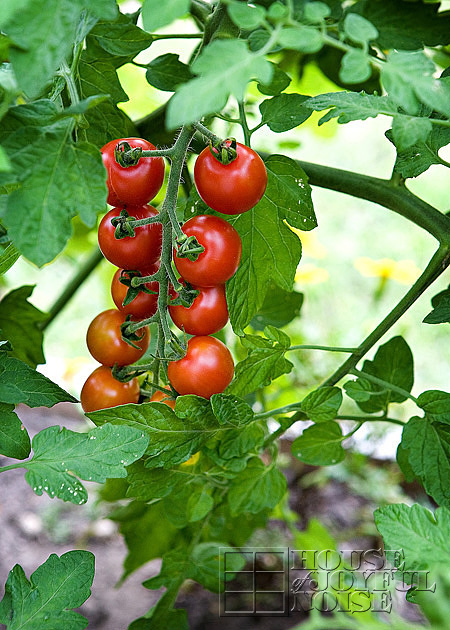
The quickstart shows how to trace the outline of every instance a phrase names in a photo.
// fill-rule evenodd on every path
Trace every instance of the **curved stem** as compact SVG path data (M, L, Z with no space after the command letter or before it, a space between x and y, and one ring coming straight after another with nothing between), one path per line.
M386 417L387 416L370 416L362 417L364 416L342 415L337 415L335 419L338 420L346 420L355 421L362 424L367 422L378 421L385 422L402 426L406 425L404 422L398 419Z
M446 247L441 246L434 255L424 271L418 279L397 305L371 333L366 338L357 349L321 386L327 386L334 385L350 372L357 364L360 360L400 318L448 266L450 263L450 250Z
M326 346L311 344L301 344L299 345L294 345L287 349L287 351L298 350L318 350L334 352L347 353L351 353L355 352L358 348L346 347L342 347Z
M78 289L104 258L100 250L96 247L89 256L72 279L68 283L63 291L58 297L54 303L50 308L48 312L48 317L41 326L41 330L45 330L57 316L70 300Z
M406 398L410 398L413 402L417 403L417 399L413 396L407 391L384 380L367 373L354 368L349 370L349 374L355 375L355 376L363 378L378 385L386 388L386 391L391 391L396 392Z

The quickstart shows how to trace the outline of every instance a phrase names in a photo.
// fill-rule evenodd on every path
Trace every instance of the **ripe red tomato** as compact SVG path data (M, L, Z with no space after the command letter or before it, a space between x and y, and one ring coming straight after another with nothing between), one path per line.
M227 165L221 163L213 156L209 148L205 148L197 158L194 169L194 178L198 193L204 202L213 209L219 212L231 215L239 214L249 210L259 202L265 191L267 184L267 172L264 163L258 154L247 146L237 142L237 157Z
M223 284L236 272L241 258L242 250L242 244L239 234L228 222L218 217L210 215L199 215L188 220L182 227L182 231L189 236L194 235L205 249L194 262L186 258L179 258L174 254L174 262L177 269L183 279L196 286L208 287Z
M139 336L143 333L142 340L133 342L140 348L134 348L123 340L121 334L121 325L125 322L126 316L116 309L109 309L102 312L94 318L88 328L86 339L89 351L94 358L101 364L112 367L116 363L120 366L128 365L135 362L143 356L148 347L150 339L148 327L144 327L138 331Z
M208 399L214 394L223 392L232 380L234 373L234 364L230 351L220 340L209 336L196 336L189 339L186 356L179 360L168 363L168 378L175 390L181 395L194 394Z
M157 311L157 304L159 287L159 283L155 281L149 282L144 285L147 289L157 292L151 294L140 291L137 295L127 306L122 306L127 294L128 287L120 281L122 274L125 278L129 278L128 273L122 269L118 269L113 277L111 285L111 294L114 302L119 311L126 315L130 315L134 321L137 321L151 317ZM154 265L149 269L145 271L145 275L151 275L157 271L159 265Z
M187 308L180 305L169 305L169 312L172 319L176 326L188 334L197 335L210 335L222 329L228 321L228 312L224 285L219 285L212 287L192 287L200 292L191 305L191 307Z
M138 138L123 138L108 142L101 150L103 160L107 173L107 179L108 195L107 202L112 205L142 205L154 198L161 188L164 180L165 167L163 158L159 157L147 158L142 157L136 165L128 167L123 167L115 161L115 148L119 142L124 141L128 142L132 148L141 147L145 150L154 150L156 146L144 139Z
M82 407L85 412L89 412L124 404L131 403L137 403L139 398L140 390L138 379L134 378L127 382L121 382L114 378L110 368L102 365L94 370L85 382L81 391L80 398Z
M105 258L118 267L130 270L138 270L145 269L152 265L160 256L162 244L162 225L158 223L149 224L135 228L135 237L115 238L115 227L111 224L111 219L120 215L121 208L113 208L101 220L98 231L98 238L99 246ZM138 220L151 217L157 215L157 210L151 206L146 205L138 207L127 207L127 212Z
M158 390L150 397L150 402L161 402L169 406L173 409L175 408L175 399L171 398L165 393L159 390Z

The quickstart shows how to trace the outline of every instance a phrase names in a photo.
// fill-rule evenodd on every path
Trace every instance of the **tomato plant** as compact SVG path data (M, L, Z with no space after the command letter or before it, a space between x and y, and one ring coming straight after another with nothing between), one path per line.
M135 236L127 236L119 239L115 239L115 228L110 220L120 215L121 208L112 208L101 220L98 231L98 238L99 246L105 258L118 267L130 270L148 269L160 256L162 239L162 227L158 222L141 226L135 228ZM138 220L153 217L158 214L156 209L148 205L137 207L127 207L128 214Z
M142 338L133 342L133 344L139 347L133 347L123 340L121 332L121 326L125 323L126 315L115 309L109 309L97 315L90 324L87 331L86 340L89 351L94 358L103 365L112 367L116 363L121 366L130 364L135 362L143 356L149 345L149 332L147 327L138 330Z
M204 250L195 261L174 256L175 265L182 278L193 285L200 287L209 287L223 284L234 275L240 262L242 251L242 245L240 237L236 230L226 221L218 217L210 215L198 215L188 220L182 227L183 233L189 237L195 237Z
M136 377L126 382L122 382L113 377L110 367L103 365L95 369L86 380L81 391L80 398L82 407L85 412L90 412L102 409L130 403L138 403L140 390L139 382Z
M193 287L194 290L198 290L199 294L195 298L191 306L187 308L181 305L169 305L169 313L176 326L188 334L195 335L208 335L216 333L224 327L228 320L228 312L224 284L211 287Z
M258 203L266 190L267 182L267 172L263 161L259 155L249 147L237 142L236 147L237 156L233 161L227 164L221 163L209 148L205 148L198 156L195 164L194 173L195 184L198 192L203 201L212 209L225 214L234 215L248 211Z
M126 142L133 148L140 147L145 150L152 150L156 147L150 142L141 138L122 138L117 140L113 140L104 145L101 150L103 160L107 173L108 200L109 205L126 205L139 206L147 203L156 196L163 184L165 167L163 158L160 157L141 159L135 165L124 167L117 163L115 156L115 149L119 143Z
M234 363L230 352L223 342L213 337L207 336L196 336L189 339L186 354L183 358L168 364L168 379L177 392L182 395L193 394L209 399L214 394L223 392L232 380L234 372Z
M121 282L121 278L130 283L130 274L126 271L122 269L118 269L114 274L111 285L111 292L112 298L118 310L125 315L131 315L132 319L137 321L148 318L155 314L157 307L159 285L157 281L148 282L141 286L141 290L137 294L128 304L124 305L128 292L129 286ZM142 273L145 275L151 275L157 271L159 265L154 265Z

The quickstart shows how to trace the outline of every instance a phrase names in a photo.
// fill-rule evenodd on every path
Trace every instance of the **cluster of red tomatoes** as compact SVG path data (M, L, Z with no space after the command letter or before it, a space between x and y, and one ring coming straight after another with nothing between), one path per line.
M125 211L136 220L155 217L159 212L147 203L160 191L164 178L164 160L160 157L142 157L136 165L124 168L115 161L115 149L120 140L114 140L102 147L102 156L107 171L108 203L114 206L102 219L98 233L99 246L105 258L118 267L111 284L112 298L117 308L104 311L95 317L87 330L87 343L90 353L101 365L88 377L81 391L81 403L86 412L127 403L137 403L140 395L139 381L135 378L123 383L112 376L112 366L127 366L140 359L148 348L150 337L146 325L138 330L131 345L122 339L121 328L128 318L139 322L154 315L157 309L159 282L147 282L130 302L126 297L133 275L150 276L158 270L162 243L162 224L157 222L135 227L133 236L116 239L112 219ZM222 329L229 319L224 284L236 271L241 258L242 244L238 233L227 221L212 215L200 215L190 219L181 227L186 236L194 236L203 249L196 260L174 255L174 262L182 284L189 283L198 294L189 308L169 303L168 310L173 323L186 334L191 335L184 358L169 362L167 373L171 385L178 394L194 394L207 398L224 390L233 378L234 366L231 354L225 344L211 335ZM228 214L242 213L254 206L264 194L267 178L265 166L257 154L247 147L238 143L236 159L228 165L221 164L207 148L198 157L195 165L194 178L200 196L212 209ZM155 146L143 139L126 138L131 147L140 147L144 150L154 150ZM161 400L174 407L174 401L157 391L150 400ZM178 295L171 289L171 299Z

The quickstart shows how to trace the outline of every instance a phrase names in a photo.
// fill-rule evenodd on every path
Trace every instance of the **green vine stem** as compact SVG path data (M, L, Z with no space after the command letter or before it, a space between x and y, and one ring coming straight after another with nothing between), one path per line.
M73 277L68 283L65 288L55 301L48 311L48 318L41 324L41 329L45 330L63 309L73 296L77 290L100 263L104 259L102 253L96 246Z
M302 344L298 345L290 346L287 351L300 350L317 350L333 352L344 353L351 353L355 352L358 348L345 347L341 347L327 346L311 344Z
M417 404L417 399L413 396L407 391L386 381L366 372L361 371L354 368L349 371L349 374L359 377L363 378L375 384L386 388L386 391L392 391L397 393L401 395L406 398L410 399Z

